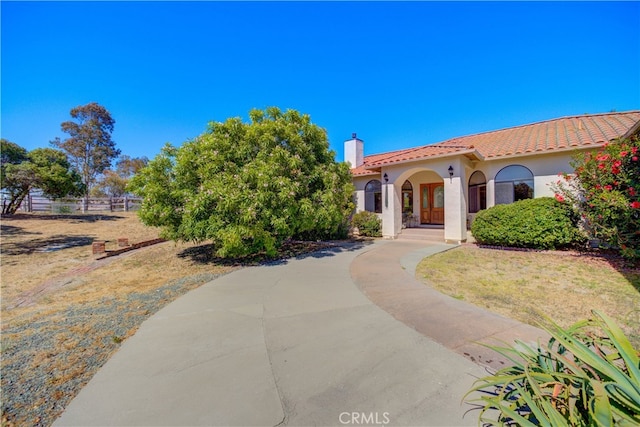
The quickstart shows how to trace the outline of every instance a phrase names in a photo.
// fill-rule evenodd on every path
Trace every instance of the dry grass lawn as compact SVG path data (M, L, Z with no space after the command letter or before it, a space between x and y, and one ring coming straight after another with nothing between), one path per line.
M195 245L166 242L96 262L90 246L93 240L106 240L108 250L117 248L117 239L126 236L131 244L159 237L158 230L143 226L134 212L103 215L81 215L67 216L22 214L2 218L1 253L2 335L3 425L49 425L80 388L118 347L121 341L134 333L138 325L155 310L183 293L235 268L215 261L212 257L195 258L188 253L198 251ZM29 305L15 307L22 297L35 289L40 289L40 293L29 299ZM17 381L33 394L27 397L17 395L28 393L18 388L12 396L11 387L16 387ZM166 288L167 284L182 278L176 287ZM42 336L52 336L51 342L41 343ZM76 313L77 321L69 321L69 313ZM144 295L155 295L150 303ZM53 284L42 291L42 284ZM16 345L25 348L14 352ZM39 345L28 348L32 342Z
M3 310L11 306L18 295L72 269L87 265L96 259L91 250L91 243L95 240L105 240L107 249L115 249L119 237L128 237L132 243L148 240L158 237L158 230L143 226L134 213L115 213L102 215L72 215L18 214L2 218L1 230L2 268L1 286ZM115 264L112 268L118 268Z
M2 299L2 319L4 324L16 316L30 310L57 310L70 304L85 303L106 296L110 297L157 288L171 280L201 273L219 274L228 271L229 267L210 262L198 262L189 257L177 255L197 245L168 242L131 252L102 261L105 265L92 271L65 280L65 276L71 271L91 268L97 257L92 254L91 245L93 241L105 240L107 250L117 250L117 238L128 237L130 244L154 239L160 235L158 230L142 224L134 212L99 215L39 215L21 214L2 218L2 236L0 242L2 257L1 291ZM18 297L51 280L60 277L64 287L56 292L45 292L35 306L14 308Z
M593 309L600 310L615 318L635 345L640 348L640 268L625 267L620 260L571 252L528 252L482 248L472 245L465 245L449 251L424 259L417 268L417 277L442 292L451 296L485 308L508 317L536 326L547 323L546 316L565 327L579 320L589 318Z

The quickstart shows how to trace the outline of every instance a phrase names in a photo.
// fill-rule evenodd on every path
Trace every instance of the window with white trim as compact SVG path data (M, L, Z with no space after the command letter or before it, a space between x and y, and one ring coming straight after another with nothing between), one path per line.
M486 179L484 174L480 171L475 171L470 177L468 186L469 202L469 213L477 213L478 211L486 209Z
M526 167L519 165L511 165L504 168L497 173L495 180L495 201L496 205L501 204L509 204L519 200L530 199L534 197L534 182L532 172Z
M371 180L366 184L365 189L365 210L371 212L378 213L382 213L382 191L381 182L378 180Z
M413 186L407 179L402 186L402 196L403 214L408 215L413 215Z

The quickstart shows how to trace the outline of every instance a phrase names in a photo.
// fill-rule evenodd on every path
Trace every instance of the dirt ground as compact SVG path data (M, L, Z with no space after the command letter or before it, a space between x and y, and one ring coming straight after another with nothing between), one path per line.
M2 357L2 425L50 425L73 397L127 337L133 334L144 319L181 294L235 268L212 259L210 247L165 242L99 261L92 253L92 241L105 240L107 250L117 250L117 239L126 237L131 244L157 238L160 231L142 225L135 213L115 213L102 215L62 215L20 214L2 218L0 244L1 257Z
M1 283L2 305L3 311L14 304L17 296L72 269L88 265L96 258L92 253L91 246L93 241L105 240L108 249L115 249L119 237L128 237L131 243L152 239L158 237L158 230L143 226L134 213L118 213L106 215L77 215L71 216L32 214L19 214L2 218L1 229L2 270ZM119 269L116 263L110 268Z

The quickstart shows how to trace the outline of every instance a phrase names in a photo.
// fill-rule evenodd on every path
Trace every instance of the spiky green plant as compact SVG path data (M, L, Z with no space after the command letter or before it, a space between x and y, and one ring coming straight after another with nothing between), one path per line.
M581 321L565 329L552 322L552 326L546 329L551 337L545 347L539 344L534 347L519 341L512 347L487 346L513 361L513 366L506 367L489 376L479 379L465 397L478 395L468 401L478 403L480 409L479 422L501 425L538 426L558 427L563 426L640 426L640 355L614 321L604 313L593 310L593 319Z

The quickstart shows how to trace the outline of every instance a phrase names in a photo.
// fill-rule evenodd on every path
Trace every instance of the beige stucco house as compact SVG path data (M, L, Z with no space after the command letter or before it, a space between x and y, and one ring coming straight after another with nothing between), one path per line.
M509 203L526 198L554 196L550 185L558 180L558 173L572 173L570 162L575 150L591 150L619 137L628 137L638 133L640 128L640 110L634 111L566 117L506 129L455 138L439 143L373 155L364 156L364 142L354 134L350 140L345 141L345 161L351 163L357 211L368 210L381 216L383 237L396 239L406 227L444 227L444 240L451 242L467 241L467 230L477 211L499 204Z

